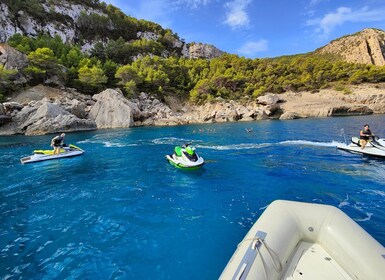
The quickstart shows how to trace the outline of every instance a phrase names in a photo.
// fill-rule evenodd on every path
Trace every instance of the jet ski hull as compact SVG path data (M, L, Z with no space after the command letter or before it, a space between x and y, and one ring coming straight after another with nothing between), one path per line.
M203 158L199 157L197 162L187 162L182 160L184 159L176 157L173 155L166 155L166 159L170 162L170 164L180 169L190 169L188 170L198 169L205 164Z
M347 144L341 144L337 145L337 148L341 150L343 150L354 153L372 156L377 157L385 158L385 150L377 148L373 146L367 146L363 149L355 144L351 143L353 144L345 145Z
M84 150L72 145L70 145L71 149L64 149L64 151L54 156L52 150L35 150L33 155L21 158L20 160L22 164L25 164L39 162L49 160L59 159L63 158L79 156L83 154Z

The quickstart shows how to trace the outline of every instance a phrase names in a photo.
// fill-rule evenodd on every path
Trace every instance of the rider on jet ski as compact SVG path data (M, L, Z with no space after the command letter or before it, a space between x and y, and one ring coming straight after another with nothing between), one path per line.
M189 159L189 160L194 162L198 160L197 154L195 153L195 149L189 146L190 144L187 143L182 146L183 147L177 146L175 147L174 152L175 155L180 157L181 155L182 157L182 153L185 151L184 155ZM184 150L183 152L183 148Z
M360 131L360 139L359 143L361 147L361 149L365 149L364 148L369 140L370 138L374 136L371 131L368 124L365 124L364 127L364 129Z

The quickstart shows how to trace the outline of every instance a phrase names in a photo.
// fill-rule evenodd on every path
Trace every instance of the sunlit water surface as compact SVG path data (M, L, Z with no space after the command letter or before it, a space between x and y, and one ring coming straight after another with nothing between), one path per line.
M385 135L384 116L359 117L237 123L122 129L67 134L66 141L86 149L86 153L80 157L22 165L19 158L30 154L35 149L48 149L52 135L28 137L24 136L0 137L0 279L217 279L240 241L268 204L277 199L283 199L330 204L338 207L356 221L383 245L385 244L385 161L340 151L335 148L336 144L345 141L340 129L345 131L346 138L356 135L365 123L370 123L373 131L378 135ZM201 170L187 171L175 169L165 159L165 155L172 152L174 145L191 142L207 163ZM244 128L253 128L253 132L247 133Z

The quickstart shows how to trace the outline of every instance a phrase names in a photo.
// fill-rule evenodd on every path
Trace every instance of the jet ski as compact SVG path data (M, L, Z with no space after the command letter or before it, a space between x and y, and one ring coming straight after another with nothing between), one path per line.
M77 156L81 155L85 152L82 149L74 145L70 144L69 146L65 145L61 148L60 153L55 155L53 154L53 150L35 150L33 151L33 155L21 158L21 163L24 164L38 162L48 160L58 159L63 158Z
M182 146L176 146L174 149L174 153L171 155L166 155L167 160L174 166L178 168L185 169L197 169L203 165L204 163L204 159L197 154L194 147L189 146L189 144L186 144Z
M380 157L384 157L385 159L385 139L381 139L374 137L368 141L364 149L361 148L358 137L352 137L351 142L349 145L345 144L341 144L337 145L337 148L343 150L348 151L354 153L362 154L371 156Z

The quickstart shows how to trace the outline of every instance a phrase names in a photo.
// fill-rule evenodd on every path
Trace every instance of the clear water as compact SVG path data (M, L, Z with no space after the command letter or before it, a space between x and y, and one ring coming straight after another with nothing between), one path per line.
M0 279L217 279L240 241L269 203L277 199L283 199L330 204L338 207L356 221L382 244L385 245L385 161L336 150L335 145L343 140L341 129L345 131L347 138L357 134L365 122L369 123L376 134L385 136L384 116L371 116L287 121L272 121L108 130L67 134L66 141L79 146L88 151L83 156L72 158L26 165L20 164L19 158L30 154L35 149L48 149L51 136L22 136L0 137ZM172 152L174 145L190 142L196 146L199 154L205 158L206 164L201 170L185 171L174 168L165 160L165 155ZM250 127L254 129L251 134L244 130Z

